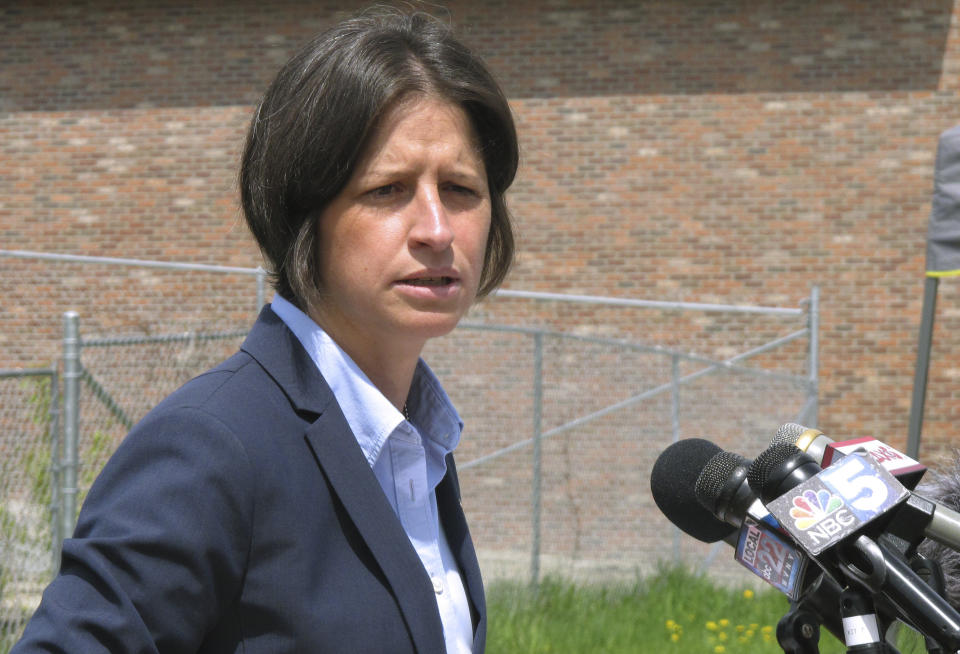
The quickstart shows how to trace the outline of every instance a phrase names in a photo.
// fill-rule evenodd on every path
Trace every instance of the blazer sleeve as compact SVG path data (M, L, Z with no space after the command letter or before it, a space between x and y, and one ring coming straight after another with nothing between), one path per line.
M60 573L45 591L40 605L11 654L42 652L114 652L137 653L194 652L240 592L248 552L255 496L253 469L240 440L218 419L199 408L177 407L152 413L126 437L95 482L83 506L73 538L64 542Z

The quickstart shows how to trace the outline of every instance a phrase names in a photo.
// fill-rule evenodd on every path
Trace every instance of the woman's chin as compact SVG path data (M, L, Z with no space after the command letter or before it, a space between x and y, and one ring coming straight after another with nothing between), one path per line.
M431 313L420 312L404 321L404 326L397 326L400 329L425 340L440 337L448 334L455 329L463 315L461 314Z

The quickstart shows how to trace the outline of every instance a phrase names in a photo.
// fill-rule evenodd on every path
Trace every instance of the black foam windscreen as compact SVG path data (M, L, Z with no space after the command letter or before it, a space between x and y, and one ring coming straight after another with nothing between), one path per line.
M661 453L654 465L651 475L651 490L656 504L670 521L689 535L701 541L709 543L719 541L737 529L719 519L698 502L695 490L697 480L705 466L721 449L710 441L694 438L681 440L672 444Z

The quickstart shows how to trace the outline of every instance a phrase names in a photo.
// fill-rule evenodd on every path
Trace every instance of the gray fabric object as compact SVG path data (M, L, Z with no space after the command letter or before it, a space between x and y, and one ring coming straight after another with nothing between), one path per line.
M927 276L960 275L960 124L942 133L939 139L935 164L933 200L928 230L926 258Z

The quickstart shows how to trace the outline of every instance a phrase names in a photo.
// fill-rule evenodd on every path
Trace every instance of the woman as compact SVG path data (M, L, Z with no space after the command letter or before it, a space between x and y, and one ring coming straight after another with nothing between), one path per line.
M280 71L252 119L240 175L244 215L273 271L276 293L237 354L170 395L131 431L90 491L73 538L64 542L62 567L13 652L65 651L76 652L483 652L485 635L485 607L480 573L460 504L453 458L462 424L438 381L419 357L426 340L450 332L474 301L500 284L512 259L513 239L503 196L518 167L516 136L508 104L484 66L440 24L425 16L390 13L349 20L314 40Z

